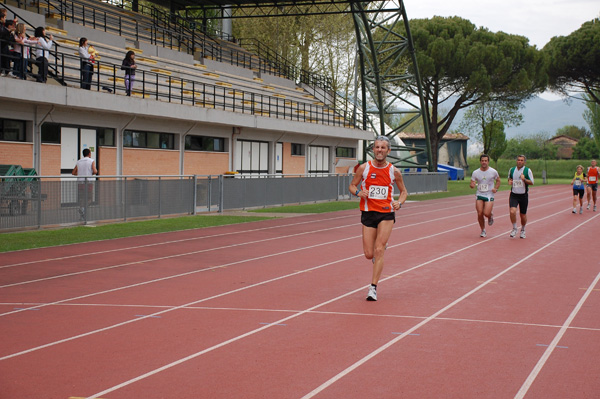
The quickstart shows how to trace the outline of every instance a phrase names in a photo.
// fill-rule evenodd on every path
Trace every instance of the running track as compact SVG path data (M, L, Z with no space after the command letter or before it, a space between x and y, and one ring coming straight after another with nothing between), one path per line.
M0 398L104 398L108 399L189 398L528 398L552 399L600 397L600 271L597 239L600 213L571 214L570 186L539 186L531 189L527 239L509 238L508 192L496 194L494 226L487 228L488 238L480 238L474 207L474 196L410 203L401 209L386 253L386 263L378 291L379 302L364 301L372 264L363 257L358 210L264 221L244 224L0 254Z

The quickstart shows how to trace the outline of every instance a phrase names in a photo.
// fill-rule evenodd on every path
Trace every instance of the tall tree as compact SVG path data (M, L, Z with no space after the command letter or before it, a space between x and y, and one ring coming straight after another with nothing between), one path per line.
M584 95L583 97L586 102L586 106L587 108L584 112L584 118L588 124L592 135L598 148L600 148L600 103L594 102L590 96ZM596 97L600 97L600 92L595 92Z
M484 28L478 28L469 21L458 17L434 17L430 19L410 20L410 26L416 51L426 104L424 111L428 124L432 149L437 149L442 138L449 130L459 110L475 105L485 100L506 101L518 104L543 91L547 83L546 64L545 57L533 46L529 45L527 38L500 32L494 33ZM413 95L417 95L416 85L410 85L403 88ZM433 164L437 165L438 153L433 150ZM442 105L449 110L440 118Z
M555 136L565 135L575 139L579 140L585 137L590 138L592 137L590 131L582 127L578 127L574 125L566 125L556 130Z
M571 92L582 92L587 94L593 102L600 103L600 20L596 19L585 23L577 30L573 32L568 36L553 37L543 48L543 52L547 54L550 62L548 71L550 86L553 90L566 95Z
M490 154L494 149L493 145L501 143L490 135L496 130L488 128L491 126L500 126L494 124L501 123L503 134L505 128L512 126L518 126L523 122L523 117L519 110L522 106L518 103L495 101L483 101L467 109L461 121L460 128L463 132L473 134L483 145L484 153Z
M505 135L503 121L495 120L484 127L484 137L488 137L489 148L486 152L484 148L484 153L488 154L495 163L504 152L507 146L506 136Z

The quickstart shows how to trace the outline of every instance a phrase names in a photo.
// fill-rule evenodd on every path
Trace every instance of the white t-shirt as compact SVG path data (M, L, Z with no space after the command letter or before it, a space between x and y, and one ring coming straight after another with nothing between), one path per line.
M77 170L78 182L86 182L85 176L93 176L92 165L94 161L91 157L84 157L80 159L76 162ZM87 178L87 182L95 180L95 178Z
M475 170L472 174L471 180L477 184L477 189L476 196L484 197L490 199L494 197L492 190L495 186L495 182L499 177L498 172L494 168L490 167L485 171L482 171L481 168Z

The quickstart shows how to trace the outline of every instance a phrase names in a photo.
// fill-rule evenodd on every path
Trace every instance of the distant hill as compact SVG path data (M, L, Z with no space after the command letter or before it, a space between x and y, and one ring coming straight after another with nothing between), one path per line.
M587 122L583 119L583 114L586 108L583 102L578 100L573 100L568 103L562 100L550 101L545 100L538 97L525 103L525 108L521 111L523 115L524 123L517 127L511 127L506 130L507 139L519 135L528 135L538 133L547 133L550 135L554 135L558 129L567 125L573 125L589 129Z

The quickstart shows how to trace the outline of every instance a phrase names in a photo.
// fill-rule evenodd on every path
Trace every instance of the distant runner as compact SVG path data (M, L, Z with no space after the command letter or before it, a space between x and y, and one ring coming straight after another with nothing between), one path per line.
M511 168L509 171L508 182L511 187L511 191L509 199L510 217L513 227L509 237L514 238L518 231L517 226L517 219L516 217L517 207L519 207L520 213L521 229L520 238L526 238L525 228L527 221L528 195L528 190L529 186L534 184L533 174L529 168L525 166L526 158L524 155L519 155L516 160L516 166Z
M590 208L590 196L593 200L594 205L593 210L595 212L597 209L596 202L597 198L598 180L600 173L600 169L596 165L596 160L591 160L591 165L587 171L587 203L588 201L587 210L591 209Z
M571 183L573 190L573 208L572 213L577 214L577 201L580 205L579 212L581 215L583 212L583 198L585 191L585 184L587 181L586 175L583 171L583 165L578 165L573 179Z
M474 171L471 178L470 187L473 188L477 187L476 196L476 208L478 220L481 230L480 237L486 237L485 222L484 217L488 218L488 223L490 227L494 224L493 214L494 194L497 192L501 182L498 172L493 168L489 167L489 156L483 153L480 157L480 168Z

